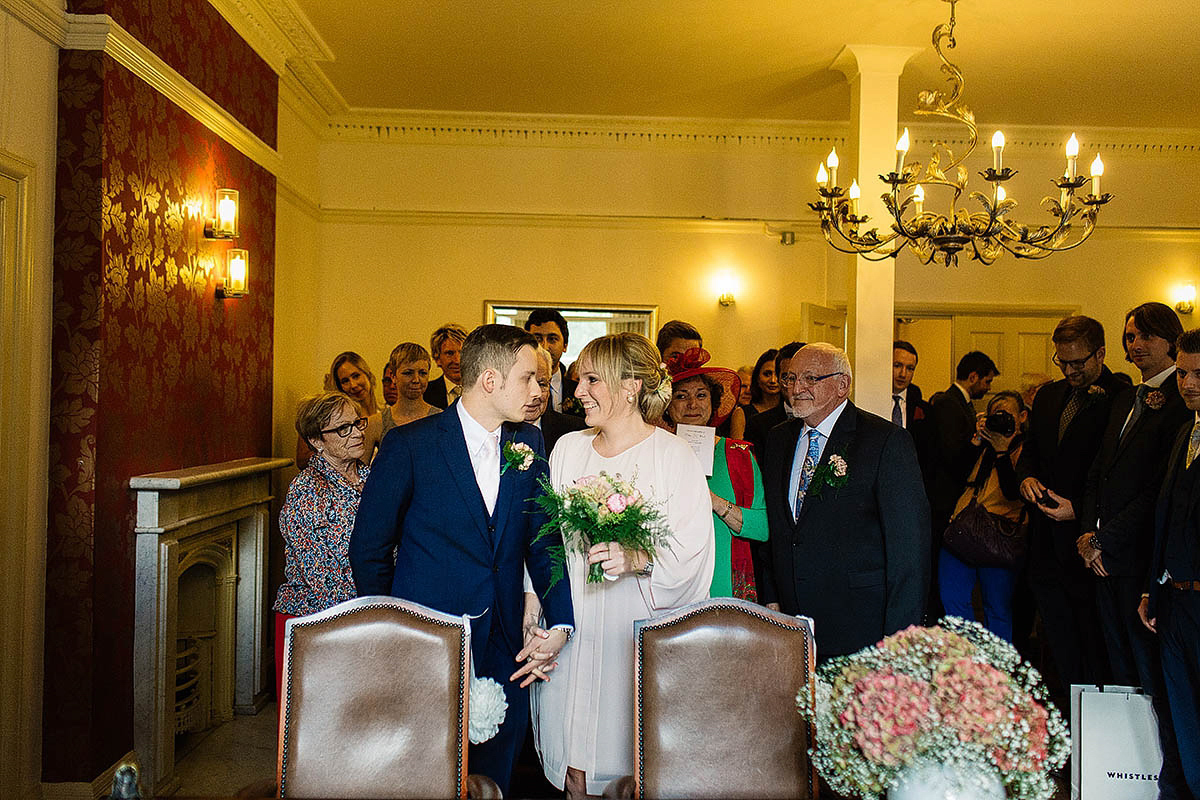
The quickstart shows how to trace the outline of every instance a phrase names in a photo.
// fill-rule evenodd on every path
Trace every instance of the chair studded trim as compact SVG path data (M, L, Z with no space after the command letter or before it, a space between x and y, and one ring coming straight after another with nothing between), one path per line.
M314 628L351 617L374 611L398 612L419 622L457 630L459 655L456 677L458 699L457 706L457 757L455 761L456 776L455 794L461 798L467 798L467 765L466 760L469 690L470 627L465 618L439 612L416 603L387 596L369 596L349 600L317 613L288 620L286 624L284 674L284 706L279 725L278 797L287 797L288 763L292 748L293 696L294 632L299 629Z
M646 725L646 697L647 677L644 672L646 660L646 634L681 626L698 617L730 612L759 620L777 628L802 634L800 648L804 664L808 692L815 697L815 671L816 657L812 621L809 617L787 615L773 611L755 603L735 598L717 598L688 605L661 617L636 621L635 626L635 689L634 722L635 734L634 797L646 799L647 762L645 749L648 732ZM803 778L809 789L809 797L817 797L818 777L812 762L805 753ZM815 726L801 720L798 710L794 710L797 722L806 730L808 743L815 741Z

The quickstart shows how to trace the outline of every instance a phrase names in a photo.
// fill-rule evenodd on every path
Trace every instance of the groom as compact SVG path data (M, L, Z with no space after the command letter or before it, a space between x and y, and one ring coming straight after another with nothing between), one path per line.
M461 354L463 396L444 412L396 428L385 437L364 489L348 551L359 596L389 594L452 614L472 616L472 653L477 676L493 678L505 688L508 705L505 721L495 738L469 749L470 771L490 776L505 794L529 719L528 692L516 682L547 674L535 666L551 663L573 630L573 612L568 582L561 581L547 593L552 563L549 549L562 541L556 536L533 541L544 518L532 500L538 493L537 478L547 472L545 460L514 464L504 469L506 443L523 444L542 455L542 434L523 421L524 406L539 396L535 337L513 326L483 325L466 337ZM539 655L518 670L517 659L528 654L522 646L523 570L526 566L543 605L548 631L537 631Z

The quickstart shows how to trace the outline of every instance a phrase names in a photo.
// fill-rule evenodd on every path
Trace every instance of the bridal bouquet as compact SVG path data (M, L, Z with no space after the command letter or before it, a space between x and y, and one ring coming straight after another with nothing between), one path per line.
M875 799L911 772L931 763L956 766L987 781L999 778L1012 796L1032 800L1048 800L1055 793L1050 773L1064 764L1071 748L1062 715L1046 701L1039 674L1022 660L1013 647L976 623L948 616L937 627L909 627L860 652L830 660L819 668L814 692L802 691L797 699L802 714L816 725L816 745L810 755L835 792Z
M649 503L632 482L601 472L597 475L583 477L557 492L544 477L539 482L543 491L535 500L549 518L539 531L539 537L561 531L565 547L551 549L555 562L552 572L551 586L562 578L567 549L585 558L588 550L596 543L613 542L629 550L643 550L653 558L658 547L669 548L670 533L661 510ZM589 565L587 583L603 581L604 573L600 563Z

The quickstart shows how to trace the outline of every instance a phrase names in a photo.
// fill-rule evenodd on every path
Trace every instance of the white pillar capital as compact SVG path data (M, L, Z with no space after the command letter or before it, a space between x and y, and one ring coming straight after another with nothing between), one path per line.
M915 46L861 45L845 45L835 58L830 67L831 70L842 72L850 82L862 74L899 77L910 60L925 49Z

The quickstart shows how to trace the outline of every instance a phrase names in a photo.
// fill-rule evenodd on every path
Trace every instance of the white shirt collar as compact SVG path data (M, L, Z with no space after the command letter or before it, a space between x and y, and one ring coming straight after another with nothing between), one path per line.
M499 432L500 426L494 431L488 431L470 415L464 404L460 400L457 404L457 410L463 430L466 446L468 453L473 459L489 441L492 435Z
M554 370L550 379L550 386L551 390L550 405L553 409L557 411L561 410L561 406L563 389L563 375L561 370Z
M893 397L898 396L901 398L901 402L902 404L907 402L907 394L909 387L905 387L905 389L898 391L893 391Z
M956 381L952 384L957 388L970 406L972 403L972 399L970 396L968 391L964 388Z
M1176 368L1175 365L1172 365L1145 381L1144 384L1152 388L1160 388L1163 384L1174 372Z
M830 436L832 431L837 421L847 406L847 400L843 400L823 421L814 428L827 440ZM807 436L810 429L806 422L803 429L802 436Z

